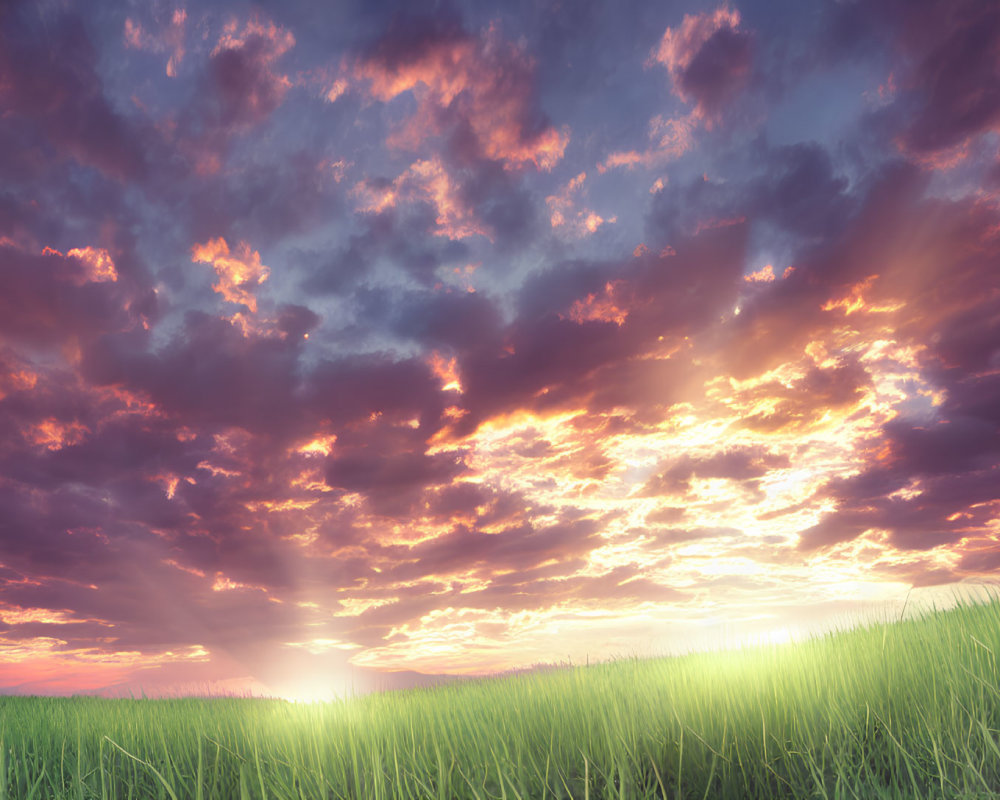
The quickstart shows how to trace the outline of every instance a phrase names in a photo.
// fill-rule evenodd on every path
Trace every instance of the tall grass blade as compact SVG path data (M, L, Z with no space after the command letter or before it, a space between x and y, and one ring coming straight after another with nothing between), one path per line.
M162 774L150 763L128 752L109 737L105 736L104 739L126 756L134 761L147 767L159 780L165 790L173 800L179 800L172 787L164 778Z

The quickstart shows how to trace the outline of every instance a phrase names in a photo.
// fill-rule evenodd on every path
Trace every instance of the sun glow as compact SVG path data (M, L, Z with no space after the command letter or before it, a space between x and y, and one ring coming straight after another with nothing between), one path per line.
M333 702L341 699L345 696L345 692L336 690L332 685L317 679L297 681L284 684L276 692L277 696L289 702L297 704L312 704Z
M792 642L792 633L790 629L786 627L782 627L770 631L762 635L762 641L765 643L775 645L787 644Z

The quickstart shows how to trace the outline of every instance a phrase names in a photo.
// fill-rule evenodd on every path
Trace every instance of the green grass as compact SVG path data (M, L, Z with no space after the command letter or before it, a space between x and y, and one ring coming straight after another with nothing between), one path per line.
M661 659L625 659L603 664L375 695L330 704L294 705L282 701L237 698L153 700L131 699L0 697L0 798L223 798L436 798L519 799L592 798L987 798L1000 796L1000 597L986 604L965 604L898 623L872 625L792 644Z

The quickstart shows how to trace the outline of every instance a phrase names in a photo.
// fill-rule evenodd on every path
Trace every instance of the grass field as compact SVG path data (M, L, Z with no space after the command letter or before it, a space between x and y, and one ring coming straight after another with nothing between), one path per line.
M334 703L310 705L244 698L146 700L0 697L0 798L408 798L706 798L1000 798L1000 598L889 624L876 624L792 644L651 660L626 659L603 664L375 695Z

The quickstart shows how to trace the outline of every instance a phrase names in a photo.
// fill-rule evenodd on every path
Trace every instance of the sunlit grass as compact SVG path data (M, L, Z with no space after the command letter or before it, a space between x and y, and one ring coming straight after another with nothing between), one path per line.
M949 798L989 798L1000 790L1000 597L991 601L833 634L797 643L662 659L635 659L315 704L242 698L194 699L0 698L0 798L373 798L522 798Z

